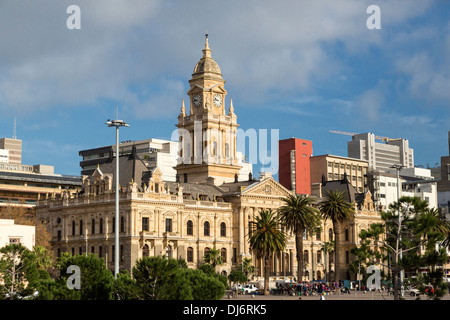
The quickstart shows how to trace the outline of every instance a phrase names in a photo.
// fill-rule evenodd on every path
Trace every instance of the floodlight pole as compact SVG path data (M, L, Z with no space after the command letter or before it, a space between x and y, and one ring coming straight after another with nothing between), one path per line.
M400 231L398 236L399 240L400 242L401 240L401 228L400 228L402 221L401 216L400 203L399 205L400 191L399 172L403 167L403 165L399 164L395 164L397 165L393 165L389 168L393 168L396 169L397 187L397 194L398 214L398 220ZM404 295L404 288L403 284L404 278L404 271L402 268L400 271L400 282L401 296L403 299ZM402 256L402 252L400 249L399 255L399 259L401 260L403 255Z
M116 127L116 172L115 203L115 237L114 264L115 262L114 269L114 276L116 279L119 272L119 127L123 126L126 127L130 127L127 123L122 120L111 120L107 119L109 120L105 123L108 127Z

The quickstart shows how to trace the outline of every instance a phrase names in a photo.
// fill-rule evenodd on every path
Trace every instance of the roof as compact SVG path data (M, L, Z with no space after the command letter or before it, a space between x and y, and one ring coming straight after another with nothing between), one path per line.
M119 184L122 186L126 186L132 181L136 182L140 188L151 176L151 171L145 165L142 159L133 151L130 155L123 155L119 156ZM115 179L116 165L116 157L108 159L108 161L98 166L104 174L112 174L114 180Z
M0 180L10 180L27 182L31 182L53 184L66 185L81 186L81 181L82 181L81 177L76 176L56 175L47 175L28 173L5 172L0 172Z
M345 193L347 197L346 201L353 203L360 203L358 202L364 199L364 193L358 193L354 186L344 177L344 179L340 180L326 181L322 182L322 190L323 192L330 191L340 191Z

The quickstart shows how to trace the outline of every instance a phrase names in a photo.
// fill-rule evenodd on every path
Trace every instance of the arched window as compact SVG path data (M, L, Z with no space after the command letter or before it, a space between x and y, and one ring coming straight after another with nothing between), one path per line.
M332 228L329 228L329 241L332 241L333 239L333 232Z
M345 241L349 241L349 230L347 229L345 229Z
M350 263L350 255L349 251L346 251L345 255L346 259L346 262L347 264Z
M308 250L304 250L304 263L309 263L309 255Z
M102 234L103 234L103 220L101 217L99 224L99 233Z
M225 145L225 157L228 158L230 157L230 150L229 145L227 142Z
M322 261L322 252L323 251L319 250L317 252L317 262L319 265Z
M226 225L223 221L220 225L220 236L225 237L226 235Z
M142 249L142 256L145 257L149 257L149 248L148 244L145 244Z
M83 235L83 222L84 221L80 220L79 231L80 235Z
M193 235L193 223L190 219L187 223L187 235Z
M95 219L92 219L91 224L91 233L94 234L95 234Z
M204 236L210 236L210 224L207 220L204 224Z
M319 230L316 234L316 240L320 241L321 239L321 233Z
M222 248L221 251L222 262L225 263L227 262L227 250L224 248Z
M187 250L187 261L188 263L192 263L194 260L194 251L192 247L188 247Z
M72 221L72 235L75 235L75 221Z
M210 248L206 247L204 250L204 256L205 256L210 252Z

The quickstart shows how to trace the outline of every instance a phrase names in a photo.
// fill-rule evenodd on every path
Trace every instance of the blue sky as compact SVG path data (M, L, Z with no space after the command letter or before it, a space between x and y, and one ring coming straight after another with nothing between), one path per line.
M12 137L14 117L17 123L17 137L23 141L23 164L54 164L56 174L80 175L78 151L113 144L115 140L114 130L103 125L108 118L115 118L117 109L120 117L132 126L121 130L121 140L138 140L152 138L170 139L183 99L188 100L187 92L193 68L201 57L204 44L204 33L208 32L212 56L220 66L228 93L225 103L229 105L230 97L242 129L278 129L280 139L294 137L312 140L314 155L329 154L347 156L347 142L351 137L328 132L334 130L363 133L368 132L392 138L407 138L415 153L415 165L433 166L449 153L447 137L450 126L450 2L425 0L385 1L338 0L322 1L229 1L69 0L2 0L0 7L0 137ZM69 30L65 24L69 16L65 11L69 5L78 5L81 11L81 30ZM381 29L369 30L365 24L370 15L365 10L374 3L381 9ZM261 168L258 164L253 167L256 174Z

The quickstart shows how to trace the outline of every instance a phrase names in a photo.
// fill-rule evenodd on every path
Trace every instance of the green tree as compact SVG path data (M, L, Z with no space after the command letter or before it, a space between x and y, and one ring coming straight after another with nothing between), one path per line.
M316 202L315 198L299 194L295 195L292 194L282 200L286 203L278 209L278 214L282 223L286 226L287 230L293 232L295 236L297 265L297 277L301 282L304 262L303 247L303 241L305 232L310 232L315 231L321 225L320 211L312 205Z
M334 252L334 248L335 244L334 245L334 240L331 240L327 242L324 242L324 247L320 250L324 252L325 259L325 263L326 261L328 265L327 268L327 272L325 276L325 280L328 281L330 281L331 280L329 276L329 275L331 271L331 260L330 255Z
M223 264L223 258L221 255L221 251L218 249L214 248L205 253L204 258L204 262L211 265L214 269L215 272L216 270L216 266L219 266Z
M228 280L231 282L238 283L244 283L248 281L247 276L240 270L232 270L228 276Z
M126 270L122 270L117 276L117 279L115 279L113 286L114 297L119 300L141 300L142 298L140 294L140 290L139 289L135 279L131 277L130 273Z
M264 294L268 295L269 293L270 259L274 253L281 251L286 247L286 235L278 229L279 222L279 218L277 217L275 212L269 209L270 210L260 210L258 216L254 217L254 219L251 223L252 234L249 240L250 247L256 255L258 259L264 258Z
M225 278L225 284L221 281L219 277L209 275L198 269L180 269L179 274L179 278L185 281L179 288L187 292L183 295L184 299L195 300L219 300L224 296L227 283L227 279L223 276L221 276Z
M48 249L43 246L35 246L33 249L32 254L34 255L34 259L37 265L38 269L47 270L51 268L53 264L53 258L52 254Z
M1 257L0 262L0 284L0 296L3 297L7 294L11 300L16 298L18 296L25 296L34 292L36 284L39 278L39 273L33 255L30 250L21 244L10 244L0 249L0 253Z
M334 250L335 254L335 281L338 281L341 274L340 265L340 256L339 252L340 244L340 228L342 224L353 220L355 212L353 204L346 201L346 197L347 193L345 192L335 190L331 190L324 193L324 199L320 202L319 206L322 216L324 220L331 220L333 225L333 229L335 237L335 246Z
M190 298L190 293L182 290L180 291L186 285L186 281L179 277L179 261L172 258L167 259L166 257L157 256L155 257L144 257L136 261L136 265L133 268L133 276L139 290L139 298L145 300L154 300L179 299L181 300Z
M114 277L111 271L106 268L105 263L103 259L94 254L89 254L87 255L77 255L68 257L64 256L59 262L60 275L56 280L55 286L54 299L61 300L108 300L113 299L113 293ZM80 277L81 289L70 289L67 285L67 279L75 274L67 273L68 268L72 265L80 267Z
M383 255L379 247L379 243L380 237L385 232L383 223L376 223L369 226L368 230L361 230L360 235L359 233L360 242L359 246L353 247L350 251L355 258L351 264L349 270L351 272L358 275L360 281L362 275L363 280L367 279L366 278L366 270L369 265L380 264L383 259Z
M255 266L254 266L251 258L244 258L243 261L243 266L242 264L243 271L246 277L248 278L249 274L254 274L255 272Z

